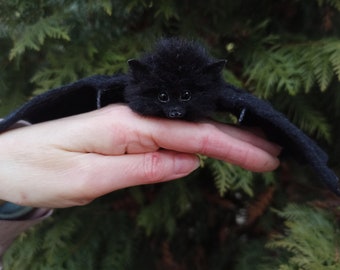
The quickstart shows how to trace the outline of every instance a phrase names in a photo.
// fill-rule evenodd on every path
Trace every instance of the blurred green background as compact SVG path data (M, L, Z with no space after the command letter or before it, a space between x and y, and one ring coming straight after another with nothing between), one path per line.
M111 74L127 71L127 59L137 57L161 37L178 36L201 41L214 57L228 60L224 75L226 80L268 100L322 146L330 155L330 166L340 175L340 84L340 0L262 0L209 0L156 1L146 0L63 0L0 0L0 115L4 115L33 96L47 90L92 74ZM306 167L287 158L275 173L255 174L222 162L202 157L202 168L185 179L163 184L131 188L105 196L86 206L55 211L53 217L22 235L5 255L5 269L179 269L217 269L316 269L340 269L339 244L339 212L340 200L323 186Z

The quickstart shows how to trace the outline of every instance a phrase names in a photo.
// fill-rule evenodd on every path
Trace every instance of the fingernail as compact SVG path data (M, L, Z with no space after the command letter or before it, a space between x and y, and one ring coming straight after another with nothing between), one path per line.
M198 158L196 155L184 154L177 154L175 158L175 167L174 169L176 174L181 175L186 175L195 170L200 166L200 163Z

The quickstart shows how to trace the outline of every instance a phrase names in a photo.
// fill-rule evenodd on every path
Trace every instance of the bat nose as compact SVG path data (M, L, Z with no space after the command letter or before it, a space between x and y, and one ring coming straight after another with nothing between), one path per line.
M175 108L171 109L168 113L168 117L171 118L180 118L184 117L184 110L183 110L179 108Z

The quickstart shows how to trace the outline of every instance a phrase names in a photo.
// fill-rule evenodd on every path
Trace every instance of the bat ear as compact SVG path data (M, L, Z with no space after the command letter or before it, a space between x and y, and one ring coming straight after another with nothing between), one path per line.
M128 64L132 73L134 76L135 77L139 79L144 76L149 74L149 71L146 65L140 62L139 60L135 59L130 59L129 61L128 59Z
M227 61L225 60L219 60L214 62L210 64L209 64L203 68L203 72L207 74L220 74L224 67Z

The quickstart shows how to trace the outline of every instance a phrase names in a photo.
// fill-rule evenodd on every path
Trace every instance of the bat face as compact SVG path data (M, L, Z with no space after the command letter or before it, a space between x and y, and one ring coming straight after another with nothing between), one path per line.
M125 98L130 108L139 113L145 115L187 120L197 120L206 117L216 110L217 91L219 91L221 79L220 72L224 65L224 61L215 61L211 59L201 47L197 47L194 43L189 43L182 44L177 40L165 40L161 42L153 53L146 56L140 60L129 60L130 72L130 81L125 91Z
M160 77L153 74L153 78L145 77L145 81L140 81L136 84L131 84L128 94L126 96L129 106L135 111L141 114L146 115L187 120L196 120L205 117L215 110L215 105L214 98L210 93L209 88L199 87L193 83L187 82L187 83L175 81L171 83L164 81Z

